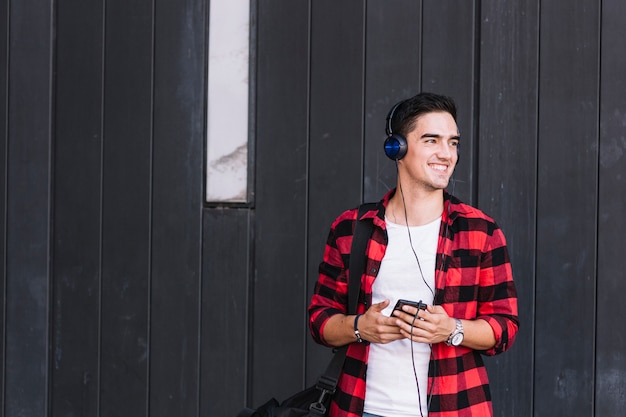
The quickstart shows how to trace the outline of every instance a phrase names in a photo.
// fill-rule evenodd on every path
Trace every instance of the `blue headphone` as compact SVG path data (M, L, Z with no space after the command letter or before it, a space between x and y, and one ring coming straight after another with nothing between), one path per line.
M386 156L395 161L402 159L406 155L408 146L405 138L398 134L393 133L392 126L392 119L396 110L404 101L404 100L395 104L390 111L387 117L387 122L386 131L387 137L384 143L384 148Z

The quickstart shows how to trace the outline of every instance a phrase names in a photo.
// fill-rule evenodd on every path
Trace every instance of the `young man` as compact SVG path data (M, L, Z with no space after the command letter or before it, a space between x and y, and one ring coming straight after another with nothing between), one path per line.
M518 330L517 297L504 235L495 222L479 210L461 202L445 190L458 161L459 132L456 122L456 106L451 98L429 93L422 93L394 105L388 116L385 153L397 163L397 187L387 193L375 209L364 214L363 218L373 219L374 230L366 249L367 267L362 277L357 315L347 315L347 268L357 210L347 210L333 222L320 268L320 273L309 308L311 333L318 343L335 347L349 344L346 361L330 409L330 417L391 416L493 416L487 373L481 355L496 355L511 348ZM406 305L392 312L394 306L399 298L422 302L416 305Z

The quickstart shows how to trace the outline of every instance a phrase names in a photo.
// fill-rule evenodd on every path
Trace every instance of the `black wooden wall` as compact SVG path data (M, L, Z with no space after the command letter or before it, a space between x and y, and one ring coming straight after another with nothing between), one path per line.
M463 140L461 159L453 192L495 217L507 235L520 299L521 331L512 351L488 360L496 416L621 416L626 405L626 339L623 329L625 279L626 137L626 4L621 0L464 0L313 0L267 0L252 2L251 142L253 199L248 205L209 207L203 203L208 0L0 0L0 324L0 416L232 416L244 405L257 405L272 396L282 398L317 379L330 353L312 342L306 328L306 311L330 222L344 209L380 198L394 182L394 166L382 153L385 114L396 101L422 90L452 95L460 106L459 124Z

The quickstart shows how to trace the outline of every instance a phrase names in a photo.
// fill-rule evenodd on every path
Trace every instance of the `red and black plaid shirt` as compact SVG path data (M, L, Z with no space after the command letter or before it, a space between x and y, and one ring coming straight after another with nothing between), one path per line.
M451 347L442 342L432 346L432 358L429 371L429 392L432 396L429 411L430 417L493 416L487 372L480 354L494 355L508 350L512 345L518 330L517 296L504 235L495 222L479 210L462 203L453 196L444 192L444 208L437 251L435 304L441 305L451 317L470 320L482 319L488 322L494 331L496 343L489 351L477 351L464 347ZM320 269L320 273L309 308L311 334L316 342L327 345L323 338L324 325L333 314L346 314L348 285L347 269L357 209L346 211L336 219L331 228ZM362 415L365 395L365 377L370 343L352 343L348 348L346 360L330 410L331 417L354 417ZM384 217L385 208L396 190L392 190L383 199L378 209L367 212L362 218L373 218L374 229L367 248L367 268L361 279L358 312L363 314L371 304L373 283L378 273L388 242Z

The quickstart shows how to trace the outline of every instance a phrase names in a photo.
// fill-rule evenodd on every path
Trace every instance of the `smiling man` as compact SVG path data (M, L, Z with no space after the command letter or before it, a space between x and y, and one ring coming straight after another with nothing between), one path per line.
M460 136L456 122L456 107L452 98L430 93L422 93L394 105L387 116L385 154L397 164L397 187L386 194L375 209L364 214L362 219L373 219L374 229L366 249L367 267L361 280L357 315L347 315L348 266L352 235L358 212L354 209L344 212L332 224L314 293L309 308L311 333L317 342L334 348L349 344L346 361L330 409L330 416L408 417L413 416L492 416L491 395L482 356L499 354L511 348L518 330L517 297L504 235L493 219L477 209L463 203L446 191L459 157Z

